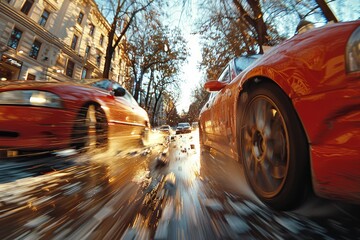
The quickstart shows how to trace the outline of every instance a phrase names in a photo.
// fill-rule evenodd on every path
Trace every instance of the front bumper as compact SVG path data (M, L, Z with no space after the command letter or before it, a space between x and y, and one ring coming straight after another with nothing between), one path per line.
M0 149L5 150L51 150L64 148L69 146L71 142L71 133L75 117L74 113L61 109L26 106L8 106L0 105Z
M182 130L177 129L176 132L176 134L191 133L191 129L180 129Z
M358 83L358 85L338 90L304 98L300 102L294 102L304 126L309 139L313 187L316 194L326 198L342 200L360 204L360 94L360 88Z

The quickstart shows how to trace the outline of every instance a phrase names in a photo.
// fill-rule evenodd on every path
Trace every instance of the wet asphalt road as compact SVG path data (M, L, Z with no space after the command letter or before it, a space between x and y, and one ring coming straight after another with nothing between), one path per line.
M0 164L0 239L360 239L360 207L320 199L313 197L301 209L291 212L279 212L271 210L259 202L246 185L240 166L220 153L213 150L205 152L200 152L197 131L190 134L177 135L171 139L156 135L144 146L137 141L123 140L122 148L84 153L48 154L2 160Z

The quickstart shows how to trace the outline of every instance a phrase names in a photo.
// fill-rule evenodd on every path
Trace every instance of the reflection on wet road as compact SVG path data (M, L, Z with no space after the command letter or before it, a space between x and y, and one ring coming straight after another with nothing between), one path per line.
M197 132L166 138L154 134L152 139L145 146L135 141L123 140L122 148L78 154L58 155L52 154L4 160L0 164L0 239L244 239L360 239L360 219L357 207L315 199L298 211L292 212L276 212L264 206L254 198L244 181L240 166L219 153L214 151L200 153Z

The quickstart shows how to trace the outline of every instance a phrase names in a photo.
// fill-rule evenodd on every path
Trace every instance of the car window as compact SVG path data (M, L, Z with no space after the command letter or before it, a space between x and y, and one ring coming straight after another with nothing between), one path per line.
M213 100L218 93L219 92L211 92L209 97L209 101L213 101Z
M218 80L218 81L222 82L226 82L229 83L231 81L230 74L230 70L228 64L221 74Z
M105 80L98 81L91 84L91 86L92 86L103 89L108 90L109 90L110 86L111 86L111 82L109 80L105 79Z
M236 71L237 75L249 66L258 59L261 55L252 55L250 56L244 56L235 58L234 63Z
M205 106L207 107L211 106L212 103L215 97L219 92L211 92L209 95L209 97L207 101Z

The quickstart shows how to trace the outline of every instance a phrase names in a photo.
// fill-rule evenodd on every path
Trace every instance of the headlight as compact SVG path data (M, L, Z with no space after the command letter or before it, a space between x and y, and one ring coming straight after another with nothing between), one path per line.
M347 71L348 73L360 71L360 27L358 27L352 34L347 44L346 53L346 65Z
M60 97L52 93L43 91L33 90L13 90L15 91L10 91L0 92L0 104L3 105L26 105L46 107L61 108L62 106Z

